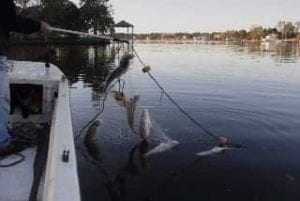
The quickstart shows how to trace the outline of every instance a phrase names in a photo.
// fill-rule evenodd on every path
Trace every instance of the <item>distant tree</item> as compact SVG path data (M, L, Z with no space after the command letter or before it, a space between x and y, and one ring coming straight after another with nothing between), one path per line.
M225 36L223 37L222 38L222 39L233 40L240 40L245 39L247 35L246 34L246 30L242 30L238 31L234 30L229 30L225 32Z
M294 26L292 22L280 21L277 24L277 28L280 33L281 33L280 36L281 39L294 38L296 36L297 26Z
M114 21L111 15L111 11L109 6L108 5L109 0L81 0L81 4L82 6L80 9L82 19L87 29L92 29L95 35L99 32L103 34L107 32L113 32Z
M250 29L249 34L248 36L250 40L254 40L258 41L262 39L264 35L263 27L261 26L254 26Z
M85 26L86 27L83 21L82 20L80 10L73 2L68 1L68 2L65 3L64 8L64 18L63 23L62 23L64 28L74 30L85 30Z
M296 35L295 31L295 27L292 22L286 22L284 28L285 38L294 38Z
M67 29L82 30L84 26L81 20L79 8L72 2L68 0L41 0L41 19L47 22L53 26Z
M285 22L286 21L281 21L281 20L277 23L276 27L280 33L281 32L284 30Z
M265 36L273 34L274 35L278 36L279 34L278 30L276 29L278 28L264 28L263 30L264 36L265 38Z
M64 23L62 22L65 20L64 17L65 5L67 2L67 0L41 0L42 6L42 16L41 16L44 21L46 21L53 26L59 27L63 27Z
M243 29L241 30L239 30L239 35L240 39L244 40L247 39L247 31Z
M284 31L285 21L281 21L281 19L277 24L276 26L278 30L280 33L279 37L280 36L279 38L282 38L280 39L284 38Z
M296 32L299 33L300 31L300 21L296 21L298 22L295 22Z
M199 32L195 32L191 34L195 37L201 37L201 33Z
M161 37L159 33L152 33L149 35L149 39L152 40L159 40Z
M30 17L37 20L40 20L42 15L42 7L38 5L34 6L32 6L25 8L19 10L20 13L24 16Z

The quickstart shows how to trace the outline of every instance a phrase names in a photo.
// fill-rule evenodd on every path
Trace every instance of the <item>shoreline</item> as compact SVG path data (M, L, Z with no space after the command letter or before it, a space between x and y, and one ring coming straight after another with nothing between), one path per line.
M152 44L158 43L169 44L228 44L260 44L264 42L261 39L260 41L254 40L231 40L227 41L221 40L135 40L136 43L140 43L147 44L147 43ZM291 39L287 40L282 40L279 42L284 43L291 43L300 44L300 40L294 39Z
M14 46L23 45L96 45L103 46L113 44L115 44L107 41L96 39L61 39L57 40L57 39L53 40L53 39L48 40L44 39L14 39L10 41L10 45ZM192 40L135 40L134 43L139 44L195 44L210 45L208 44L215 45L237 44L253 44L259 45L264 43L263 41L243 40L232 40L228 41L220 40L196 40L198 41ZM299 44L300 46L300 40L292 39L288 40L283 40L278 43ZM273 42L268 42L271 43Z
M10 45L14 46L23 45L107 45L112 44L109 42L104 40L96 39L55 39L56 40L50 39L13 39L10 41Z

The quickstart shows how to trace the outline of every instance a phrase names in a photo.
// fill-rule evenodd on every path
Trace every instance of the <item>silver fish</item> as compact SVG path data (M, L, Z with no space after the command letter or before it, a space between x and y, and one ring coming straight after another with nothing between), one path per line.
M139 96L137 95L136 94L133 98L127 99L125 94L121 92L115 92L114 96L113 97L116 101L121 107L125 107L127 112L127 118L129 126L133 133L137 133L134 127L134 117L136 106L139 100Z
M121 57L120 61L119 66L111 73L106 82L106 87L105 85L104 91L106 92L111 83L116 79L120 80L120 77L128 71L129 63L130 65L130 60L134 58L134 55L132 54L126 53Z
M149 113L147 109L144 109L141 115L139 127L139 134L142 139L142 140L146 140L149 136L150 134L151 122Z
M151 155L165 152L171 149L172 149L178 145L179 145L179 142L175 140L170 140L172 141L164 142L160 143L159 145L149 151L143 156L147 157Z
M137 96L135 96L128 101L126 101L127 118L129 126L133 132L133 133L137 133L136 132L134 128L134 115L137 103L139 100L139 96L135 95Z
M200 152L195 155L200 156L202 156L200 157L212 155L222 152L226 150L233 149L232 147L215 147L209 150Z
M100 151L96 142L95 137L97 133L98 129L98 128L101 124L102 123L98 120L97 120L90 126L85 137L84 142L85 145L87 149L88 154L95 160L97 161L101 161L100 155Z

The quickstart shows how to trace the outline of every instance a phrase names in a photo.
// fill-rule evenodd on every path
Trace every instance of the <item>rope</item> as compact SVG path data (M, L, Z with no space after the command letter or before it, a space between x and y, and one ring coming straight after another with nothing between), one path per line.
M13 153L0 157L0 162L4 160L8 157L13 155L18 156L19 159L15 160L15 161L8 164L2 164L0 163L0 168L12 167L24 161L26 157L21 153L19 152L26 148L31 147L37 145L37 137L40 133L41 130L34 126L33 124L29 123L25 123L15 127L11 130L11 142L9 142L16 145L18 149L19 150L15 152L17 153Z
M145 67L147 66L143 61L135 49L133 45L132 48L132 49L137 58L141 64Z
M219 140L219 137L207 129L197 121L181 107L169 94L159 83L153 76L150 72L147 72L147 73L149 76L161 90L167 97L181 112L183 114L207 134L216 140Z
M79 141L78 140L85 130L100 116L103 112L105 107L105 103L108 93L105 93L104 98L103 97L101 108L98 110L101 110L97 113L96 114L92 119L88 121L80 131L78 135L75 137L75 141Z
M100 116L103 112L105 108L105 102L109 93L114 86L115 86L116 82L112 84L111 87L108 88L105 93L103 98L101 107L99 108L99 112L97 113L96 114L93 118L86 123L80 131L78 135L75 137L75 141L79 141L78 140L85 130Z
M10 163L6 164L1 164L0 162L0 168L5 168L14 166L24 161L25 160L25 156L23 154L19 153L14 153L16 154L12 154L18 156L19 158L19 159ZM9 156L3 156L5 157L0 157L0 161L6 160L5 159Z
M104 93L104 97L102 101L102 104L99 110L100 110L91 120L86 123L80 131L78 135L75 137L75 141L79 141L78 140L85 130L100 116L103 112L105 108L105 102L107 98L107 97L111 90L115 85L118 81L119 85L119 90L121 90L120 82L123 81L122 92L124 89L125 85L125 81L122 79L117 79L119 80L115 82L110 85L111 86L107 88ZM120 51L120 50L121 49L117 50Z
M137 51L135 49L133 45L132 48L132 49L137 58L144 68L148 68L149 70L143 71L148 74L148 75L157 86L162 92L162 93L166 95L169 100L177 107L180 112L184 115L199 128L204 131L204 133L211 137L212 138L217 141L220 141L222 137L217 136L217 135L209 130L194 118L180 106L180 105L162 86L157 80L149 71L151 69L145 63L139 55ZM243 146L238 144L232 143L227 143L228 145L239 148L243 147Z

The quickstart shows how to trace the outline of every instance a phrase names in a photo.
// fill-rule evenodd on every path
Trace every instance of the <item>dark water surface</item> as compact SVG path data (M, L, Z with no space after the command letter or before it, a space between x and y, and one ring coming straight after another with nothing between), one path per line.
M150 138L148 147L139 143L139 138L131 132L127 123L125 109L120 106L110 94L106 100L104 113L99 117L101 124L96 135L99 161L98 166L92 165L87 158L86 149L81 138L77 141L79 174L83 201L117 200L144 201L170 200L175 201L223 200L250 201L271 201L300 200L300 47L296 45L282 46L273 48L256 46L222 45L154 44L137 44L136 48L147 63L152 66L152 73L180 104L209 130L220 136L226 136L230 141L244 145L246 148L230 150L211 156L200 158L195 153L212 148L216 145L215 141L194 125L174 107L166 97L161 97L160 91L141 70L142 67L135 58L130 69L124 77L126 83L124 93L129 98L136 94L140 96L136 116L137 125L142 110L147 108L155 123L153 127L153 134ZM115 68L118 57L113 48L109 47L66 46L56 47L57 57L53 62L59 66L71 81L71 100L73 123L75 134L96 114L101 104L104 81L110 72ZM160 138L167 137L181 142L179 146L173 150L144 159L140 154L144 151L157 145ZM16 47L11 50L11 58L35 60L40 59L46 48L37 46L31 47Z

